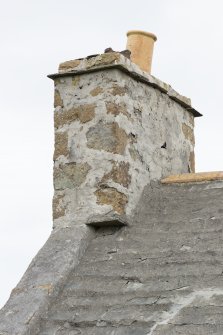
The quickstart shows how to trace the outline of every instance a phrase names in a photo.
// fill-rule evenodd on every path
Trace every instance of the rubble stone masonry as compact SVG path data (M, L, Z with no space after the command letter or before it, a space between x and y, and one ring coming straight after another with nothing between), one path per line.
M199 114L190 106L190 100L177 94L170 86L143 72L134 64L118 53L109 53L86 59L66 62L60 65L59 74L51 75L55 83L54 115L55 135L54 170L54 185L55 191L53 205L54 226L68 226L77 223L94 223L95 217L122 217L122 222L132 214L145 186L153 180L159 180L171 174L194 172L194 115Z

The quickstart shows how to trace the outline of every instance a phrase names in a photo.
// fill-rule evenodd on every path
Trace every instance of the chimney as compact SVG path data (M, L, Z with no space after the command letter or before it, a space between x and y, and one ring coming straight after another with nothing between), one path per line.
M138 65L140 69L146 72L151 73L152 58L153 54L154 42L158 39L155 35L151 33L138 30L132 30L127 32L127 49L131 51L131 61Z
M53 207L54 227L71 226L77 224L89 224L99 226L114 224L121 225L129 223L132 215L146 185L172 174L179 174L189 172L194 172L194 117L201 115L191 107L190 99L180 95L165 83L142 71L150 72L153 46L156 37L152 34L138 31L129 31L127 47L132 51L131 61L121 53L113 51L65 62L60 64L58 73L48 76L54 80L55 89L54 106L55 143L54 162L54 192Z

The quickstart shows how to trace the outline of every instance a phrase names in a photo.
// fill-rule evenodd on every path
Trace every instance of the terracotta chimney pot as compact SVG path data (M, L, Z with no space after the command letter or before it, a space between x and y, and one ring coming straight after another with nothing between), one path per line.
M138 65L142 70L146 72L151 73L151 68L153 51L154 43L157 39L157 37L153 34L149 32L146 32L138 30L132 30L127 32L127 47L131 52L131 61Z

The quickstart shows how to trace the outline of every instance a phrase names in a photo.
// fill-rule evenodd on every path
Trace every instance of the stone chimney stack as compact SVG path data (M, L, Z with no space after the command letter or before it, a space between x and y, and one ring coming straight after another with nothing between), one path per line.
M130 60L121 53L113 51L98 55L89 56L83 59L72 60L60 64L58 73L48 76L53 79L55 84L54 113L55 137L54 168L54 187L55 191L53 205L54 227L60 227L86 223L94 225L123 224L130 221L131 216L142 194L144 187L153 180L158 181L162 178L172 174L179 174L187 172L194 172L194 117L201 115L192 108L190 100L180 95L169 86L149 74L151 66L153 44L156 39L155 35L149 33L129 31L127 45L132 53Z

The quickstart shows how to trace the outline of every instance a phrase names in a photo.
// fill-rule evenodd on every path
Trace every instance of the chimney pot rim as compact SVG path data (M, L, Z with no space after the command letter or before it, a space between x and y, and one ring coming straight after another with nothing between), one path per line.
M134 35L132 34L138 35L142 35L153 38L155 42L157 40L157 36L154 34L153 33L140 30L131 30L127 32L127 37L130 35Z

